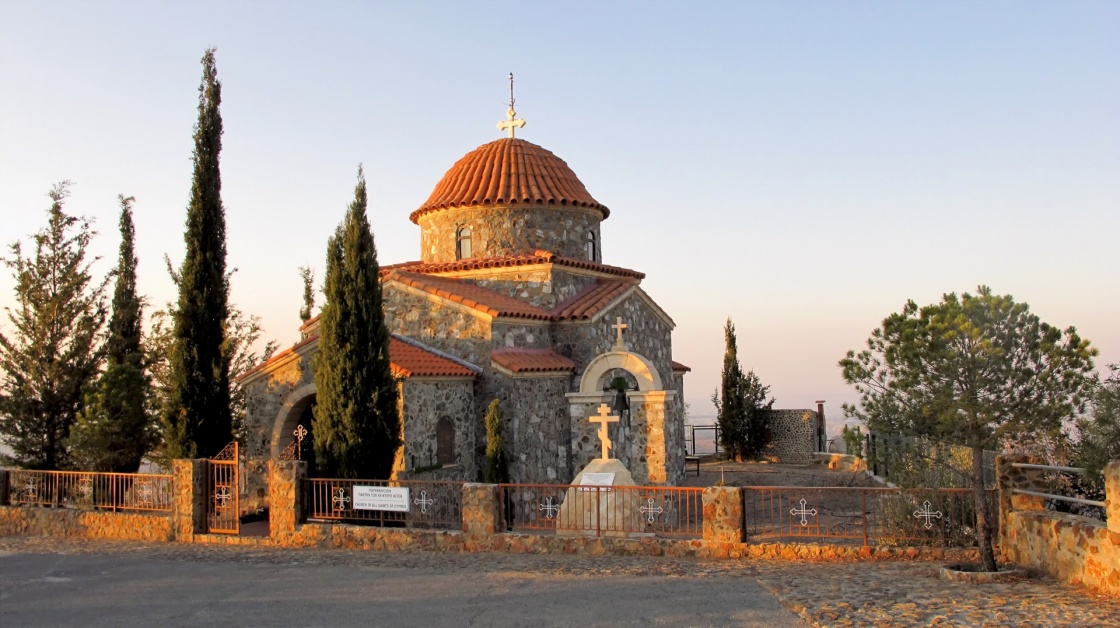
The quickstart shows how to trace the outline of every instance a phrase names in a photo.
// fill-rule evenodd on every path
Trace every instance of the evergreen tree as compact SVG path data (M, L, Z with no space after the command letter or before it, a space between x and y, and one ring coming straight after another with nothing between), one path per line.
M299 313L301 321L305 323L311 318L315 303L315 297L313 285L314 281L314 274L312 269L308 267L300 267L299 270L303 286L303 304Z
M390 477L401 440L397 383L390 370L389 333L385 325L376 249L366 212L367 194L364 175L360 166L354 199L343 222L328 242L325 287L325 301L320 314L318 351L314 359L317 396L312 429L317 464L324 477L383 479Z
M762 385L758 376L751 369L742 381L741 393L743 401L743 405L746 409L746 423L744 432L743 455L750 459L758 459L764 454L772 439L770 420L774 398L766 399L771 387Z
M860 406L844 404L845 416L863 421L871 430L924 437L966 446L971 450L971 484L977 516L976 533L981 560L987 572L997 570L992 541L995 527L984 488L983 450L999 448L1004 442L1036 434L1057 434L1093 391L1093 358L1098 352L1071 327L1063 331L1042 321L1010 296L994 296L989 288L981 286L976 294L944 294L942 302L922 307L909 300L900 313L890 314L868 339L866 351L850 351L840 363L844 379L860 393Z
M504 435L504 419L501 412L499 399L495 399L490 403L485 419L485 424L487 439L485 457L484 482L493 484L510 483L509 463L506 451Z
M121 208L120 226L121 240L108 334L105 345L106 367L99 380L86 395L85 406L71 432L70 447L77 466L83 469L125 473L137 471L142 458L155 443L155 432L148 410L150 381L145 371L145 360L141 340L142 301L136 290L136 259L134 251L134 229L131 208L134 198L119 197Z
M85 258L93 234L88 220L69 215L63 209L69 183L64 181L51 190L47 227L33 236L35 253L25 258L19 241L10 246L12 257L2 259L15 278L16 308L5 308L15 332L11 338L0 333L0 367L4 373L0 386L0 440L11 449L12 455L3 457L3 463L34 469L65 469L71 462L65 442L82 404L83 391L95 378L103 356L99 343L106 316L104 293L108 279L96 283L89 272L93 261Z
M725 353L723 364L720 389L713 393L712 401L717 411L717 423L720 434L720 443L729 459L742 460L746 454L747 424L748 409L743 398L744 376L738 359L736 333L732 322L729 317L725 324Z
M164 410L164 436L167 452L173 458L211 457L217 453L233 438L229 382L229 356L225 348L225 331L228 315L228 285L225 262L226 256L224 209L222 205L219 155L221 148L222 122L220 114L221 84L217 79L213 48L202 57L203 75L199 90L198 121L195 128L194 171L185 234L186 256L180 271L178 306L174 318L174 347L171 352L168 396L169 402Z

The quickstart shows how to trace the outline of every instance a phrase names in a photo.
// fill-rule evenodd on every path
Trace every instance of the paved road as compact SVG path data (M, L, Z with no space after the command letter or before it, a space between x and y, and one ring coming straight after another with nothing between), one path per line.
M619 574L566 569L564 557L552 557L553 570L525 570L500 555L445 556L447 569L441 568L441 555L426 555L414 566L370 564L361 561L330 564L307 563L299 552L287 553L284 560L234 562L214 553L200 558L121 553L56 554L0 552L0 624L7 628L30 626L324 626L570 626L675 625L806 626L746 573L694 578L688 575L641 575L624 568Z

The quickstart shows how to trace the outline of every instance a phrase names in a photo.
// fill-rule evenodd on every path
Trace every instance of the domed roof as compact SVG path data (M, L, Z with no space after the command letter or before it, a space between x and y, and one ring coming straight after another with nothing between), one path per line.
M430 212L448 208L490 205L554 205L590 208L601 211L604 219L609 215L609 210L592 197L568 165L553 153L539 146L521 139L504 138L483 145L470 152L454 164L435 187L427 201L410 215L412 222L417 223L420 216Z

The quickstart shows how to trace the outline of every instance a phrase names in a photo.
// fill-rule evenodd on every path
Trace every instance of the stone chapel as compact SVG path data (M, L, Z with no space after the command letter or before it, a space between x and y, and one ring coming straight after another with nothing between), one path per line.
M514 136L514 128L525 125L510 107L507 122L498 123L508 136L473 149L453 165L409 218L420 227L420 261L381 266L381 281L392 368L399 380L404 445L396 460L396 478L476 481L480 478L486 443L484 417L491 400L501 400L512 482L565 484L600 451L595 426L587 420L601 403L609 404L623 419L610 427L615 457L626 463L638 485L673 485L684 475L683 375L690 369L672 360L673 319L641 288L642 272L603 263L610 244L602 241L600 227L611 211L592 196L565 161L544 148ZM300 341L240 378L247 397L244 504L267 504L267 461L271 458L313 455L310 431L315 389L311 359L318 345L317 318L302 326ZM296 431L307 435L297 444Z

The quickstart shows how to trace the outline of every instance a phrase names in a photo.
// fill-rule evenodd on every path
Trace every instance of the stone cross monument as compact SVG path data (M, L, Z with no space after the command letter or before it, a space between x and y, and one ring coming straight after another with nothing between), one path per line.
M608 424L618 422L619 416L609 415L610 408L605 404L600 404L597 416L593 416L589 418L589 422L601 424L597 433L601 442L602 452L600 460L610 460L609 455L612 444L608 434Z

